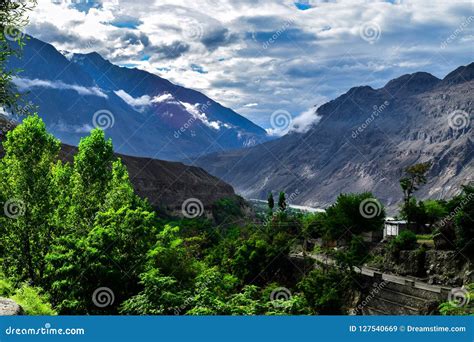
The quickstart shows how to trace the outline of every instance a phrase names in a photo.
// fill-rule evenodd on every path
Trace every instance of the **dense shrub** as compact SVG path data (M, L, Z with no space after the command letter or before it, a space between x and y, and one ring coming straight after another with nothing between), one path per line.
M243 204L243 200L240 198L224 198L214 202L212 206L212 214L217 224L222 224L231 223L237 219L241 219L243 215L242 208Z
M26 315L56 315L56 312L52 308L49 302L49 297L44 293L42 289L35 287L28 286L27 284L23 284L20 288L16 290L14 295L11 298L22 307Z
M411 231L407 230L404 230L397 236L391 240L389 244L389 248L392 253L396 255L398 255L401 250L412 250L416 248L417 244L417 239L416 234Z

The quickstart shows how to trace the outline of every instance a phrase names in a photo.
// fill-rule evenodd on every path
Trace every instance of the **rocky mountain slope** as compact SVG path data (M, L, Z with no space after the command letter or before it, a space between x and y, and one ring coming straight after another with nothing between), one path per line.
M473 152L474 139L472 126L474 95L474 63L454 70L442 80L423 72L402 76L389 82L382 88L376 89L366 86L352 88L348 92L318 108L317 113L322 119L305 134L291 133L277 140L265 143L250 149L211 154L198 160L197 164L233 185L237 192L248 198L266 198L269 192L283 190L292 195L293 203L319 207L325 207L333 202L339 193L371 191L389 208L395 208L402 196L398 182L405 167L420 162L431 161L433 165L428 175L428 184L415 194L420 198L439 198L452 196L460 190L461 185L473 180L474 173Z
M199 92L176 85L156 75L142 70L116 66L95 53L84 55L58 51L51 45L31 37L26 42L21 58L10 58L9 68L18 68L22 70L14 80L19 90L26 93L26 99L39 107L38 111L50 131L65 143L74 145L95 126L104 127L108 136L113 138L117 152L129 155L184 161L201 154L255 145L269 139L264 130L230 109L223 106Z
M165 211L172 214L180 215L183 202L188 199L195 198L202 202L204 209L209 210L213 202L219 199L234 197L235 195L233 188L228 184L209 174L201 168L187 165L179 162L170 162L161 160L146 158L128 156L117 154L127 167L131 181L138 195L143 198L148 198L151 205L157 209ZM60 154L60 158L65 161L72 161L77 149L71 146L63 144ZM6 132L14 127L12 123L0 115L0 142L2 141ZM0 146L0 159L3 155L3 151L1 143Z

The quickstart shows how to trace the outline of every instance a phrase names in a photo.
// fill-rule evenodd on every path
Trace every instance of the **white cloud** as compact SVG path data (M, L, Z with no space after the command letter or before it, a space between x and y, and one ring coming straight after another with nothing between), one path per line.
M77 134L84 133L88 133L95 128L88 124L80 125L68 125L63 122L59 122L58 124L54 125L54 129L61 132L70 133L79 133Z
M162 94L157 96L152 99L152 102L155 103L167 102L174 101L174 97L170 94L168 93L164 93Z
M247 103L249 104L246 104L243 106L249 108L258 106L258 103Z
M117 91L114 91L117 96L118 96L124 101L128 104L133 107L140 107L149 106L151 103L151 99L149 95L144 95L138 98L134 98L123 90L121 89Z
M179 104L170 93L165 93L156 96L152 98L148 95L143 95L137 98L133 97L125 91L121 89L113 92L129 105L140 111L142 111L147 107L151 106L153 104L165 102Z
M61 81L55 81L35 79L31 79L15 77L12 82L17 86L20 91L28 90L34 88L46 88L62 90L69 90L76 91L80 95L99 96L97 97L109 98L100 88L96 87L85 87L72 84L68 84Z
M289 130L290 131L300 133L306 133L311 127L319 122L321 118L317 113L316 109L314 108L310 108L310 109L302 113L298 116L294 118L293 118L291 126Z
M181 0L137 0L104 1L86 13L70 2L53 3L49 0L40 0L31 17L31 25L27 32L54 45L59 49L75 52L98 52L115 63L134 66L157 74L175 83L201 91L225 105L229 106L264 127L270 127L270 114L281 107L292 113L301 113L310 108L322 98L331 99L354 86L367 84L378 88L392 78L416 71L427 71L441 77L458 66L472 61L472 44L466 44L473 38L474 22L470 22L459 33L459 28L473 10L470 1L432 1L428 7L424 1L313 1L307 1L311 8L303 11L297 9L292 0L274 1L260 1L204 0L196 2ZM381 29L373 42L362 38L360 27L370 22ZM440 45L456 32L455 37L441 50ZM245 106L257 102L259 106Z
M197 119L198 119L202 122L207 126L213 129L218 130L221 128L222 123L219 121L210 121L205 113L200 111L199 108L200 103L197 103L193 105L189 103L179 101L181 105L183 105L187 112ZM228 124L224 127L228 128Z

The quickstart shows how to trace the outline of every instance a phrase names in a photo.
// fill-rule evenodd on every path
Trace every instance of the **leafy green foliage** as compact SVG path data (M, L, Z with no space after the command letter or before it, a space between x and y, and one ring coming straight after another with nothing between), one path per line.
M117 302L126 298L138 291L138 280L143 267L144 257L154 243L157 233L154 214L146 203L135 195L126 170L120 160L113 160L110 140L106 141L102 133L93 130L91 136L82 140L71 171L55 167L58 182L70 180L69 187L73 194L80 190L88 194L89 198L85 199L80 198L79 193L70 197L69 207L65 210L61 207L57 209L70 215L64 216L69 227L64 234L56 239L54 247L47 257L50 264L48 274L57 307L63 312L80 312L103 313L90 302L91 295L96 288L105 286L113 289ZM110 159L101 160L88 157L88 153L100 153ZM101 168L100 177L94 180L87 173ZM106 309L113 312L116 307ZM122 282L124 286L116 287ZM128 281L124 282L125 277Z
M414 192L418 190L420 186L426 184L426 174L429 170L431 166L431 162L426 162L413 165L405 169L405 176L400 179L400 185L403 191L404 197L404 205L402 209L402 213L409 223L412 221L412 214L411 210L412 206L410 205L412 197Z
M16 275L22 280L28 279L36 284L40 284L46 267L45 257L50 249L52 240L57 232L53 230L51 224L53 208L53 198L50 190L53 178L52 167L57 157L59 150L59 141L46 132L46 127L39 117L35 115L26 118L22 124L12 131L8 132L7 139L3 144L6 156L0 161L0 197L5 203L4 216L0 217L0 223L4 236L0 243L5 254L3 261L5 270L8 276Z
M213 203L212 208L212 213L215 220L218 225L220 225L232 223L240 219L243 215L242 208L242 204L238 198L223 198Z
M385 212L382 206L374 197L370 192L359 194L343 194L339 195L335 203L327 209L324 220L322 223L323 237L330 240L336 240L344 238L351 238L352 235L356 235L364 232L380 230L382 229L385 216ZM362 208L367 201L373 204L373 208L374 212L369 215L365 215Z
M407 230L404 230L397 236L391 240L389 244L389 248L392 253L396 255L398 255L401 250L412 250L416 248L417 244L417 239L416 234L411 231Z
M17 288L15 287L11 280L7 279L0 271L0 297L10 298L13 300L23 308L25 314L30 315L55 315L56 313L52 308L47 294L39 287L33 287L24 282Z
M7 70L6 66L9 58L13 56L19 56L24 43L25 37L20 31L28 24L28 18L26 13L36 5L36 0L26 0L22 1L12 0L2 0L0 3L0 91L0 106L13 113L20 115L29 114L30 109L29 106L23 106L20 95L16 91L15 87L12 83L12 79L20 70Z
M338 262L348 267L359 266L363 264L364 262L368 260L368 253L369 249L367 244L361 236L353 236L350 242L348 250L343 252L340 252L336 255Z
M11 298L22 307L26 315L56 315L56 312L52 308L49 302L49 298L40 288L36 287L32 287L24 283L20 288L16 290L14 295Z
M385 213L381 205L372 216L362 214L360 206L368 200L375 201L370 193L341 195L326 213L300 214L280 208L263 223L240 225L229 219L243 216L239 199L223 199L214 204L213 213L216 220L224 223L217 226L211 219L159 219L148 203L135 195L126 167L114 156L111 142L98 129L82 139L73 163L58 162L59 142L46 132L44 125L37 116L30 116L6 137L5 156L0 162L0 201L18 197L25 203L26 211L17 217L1 216L0 256L3 270L9 278L0 277L0 295L12 298L22 305L28 314L93 314L242 315L329 314L345 313L352 291L356 286L353 282L352 266L362 264L367 258L368 248L360 233L381 229ZM310 237L345 238L350 241L348 248L333 252L338 264L313 270L307 274L296 274L294 264L287 258L295 244L305 244ZM455 217L459 245L465 247L471 236L472 188L466 188L461 202L463 210L457 211ZM395 252L416 247L416 236L407 230L390 242L390 249ZM96 289L107 287L113 292L113 301L106 307L99 306L92 299ZM430 203L425 206L436 216L442 212L442 203ZM419 262L423 261L425 250L419 248ZM275 297L274 292L284 290L284 298Z
M329 269L317 269L310 272L297 286L304 295L309 306L314 312L322 314L340 314L344 312L344 303L352 282L351 278L346 274L349 272L335 268Z
M285 211L287 206L285 194L284 192L280 192L279 195L278 204L279 210L283 212Z
M474 186L465 186L463 190L463 194L461 196L461 206L457 208L462 210L457 210L455 218L456 244L459 250L462 250L462 252L470 255L474 255Z
M459 298L453 298L453 300L444 302L440 304L439 309L440 313L446 316L457 315L467 315L474 316L474 304L473 306L474 298L474 282L465 286L465 292L458 291L460 295ZM452 297L458 297L457 295Z
M438 221L447 215L448 215L448 210L444 201L436 200L428 200L423 202L427 219L427 223L431 226L436 222Z
M273 211L274 205L275 203L274 202L273 193L270 193L268 197L267 204L268 202L268 207L270 211Z

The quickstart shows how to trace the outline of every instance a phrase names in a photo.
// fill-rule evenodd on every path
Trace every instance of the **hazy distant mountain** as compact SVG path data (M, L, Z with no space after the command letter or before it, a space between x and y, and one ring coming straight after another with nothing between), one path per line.
M249 149L212 154L198 160L197 164L233 185L237 191L249 198L266 198L268 192L284 190L293 196L293 202L322 208L333 202L339 193L371 191L387 205L393 207L403 197L398 182L404 168L417 162L432 161L433 165L428 177L430 182L416 194L421 198L434 198L450 196L459 191L460 185L474 180L473 145L474 62L455 70L441 80L430 74L422 72L402 76L389 82L381 90L365 86L352 88L346 93L320 107L317 112L322 119L305 134L291 133L279 139Z
M230 109L223 106L199 92L176 85L153 74L140 70L116 66L104 59L98 53L82 54L59 53L53 46L31 37L27 42L21 59L12 59L9 65L23 70L14 81L20 90L28 91L27 99L39 106L39 114L45 121L49 131L68 144L77 145L80 138L97 125L106 128L106 134L111 137L118 152L138 156L156 157L173 160L187 160L192 156L230 149L251 146L269 139L264 130Z

